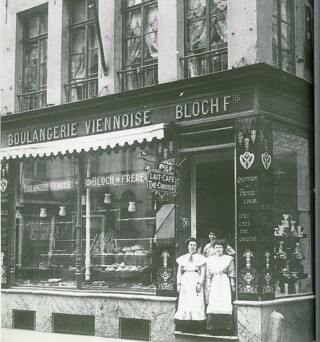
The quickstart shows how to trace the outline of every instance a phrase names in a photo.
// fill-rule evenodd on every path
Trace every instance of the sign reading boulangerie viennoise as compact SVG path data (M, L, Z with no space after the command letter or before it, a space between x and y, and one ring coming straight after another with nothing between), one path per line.
M21 128L16 127L15 131L3 132L1 138L2 147L11 147L23 145L35 144L98 134L147 126L162 122L177 122L206 119L213 117L249 110L253 108L253 91L249 90L235 93L219 94L209 93L199 97L188 98L184 100L183 96L175 103L157 106L153 108L140 107L133 111L127 112L118 111L113 113L101 113L96 117L84 118L77 121L66 121L58 123L39 122L39 126L26 128L21 122Z

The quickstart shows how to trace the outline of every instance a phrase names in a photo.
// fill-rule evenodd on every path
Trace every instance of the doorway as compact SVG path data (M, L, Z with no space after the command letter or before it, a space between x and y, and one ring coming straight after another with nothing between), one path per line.
M226 239L231 246L235 249L235 197L234 166L234 148L226 148L192 156L191 173L191 235L197 237L203 244L209 242L208 237L208 230L213 228L216 232L218 237Z

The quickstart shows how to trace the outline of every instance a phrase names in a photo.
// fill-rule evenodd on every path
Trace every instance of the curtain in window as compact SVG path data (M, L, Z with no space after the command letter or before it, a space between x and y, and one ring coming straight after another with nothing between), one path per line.
M142 31L141 20L141 13L137 11L133 12L130 12L128 16L127 31L127 64L130 65L138 63L140 63L141 59L141 35Z
M72 53L71 62L71 76L72 80L84 79L85 75L85 30L82 28L74 31L73 30L71 42L72 46L71 48Z
M153 7L149 8L148 9L146 26L146 34L145 38L146 42L146 54L145 58L148 59L152 58L157 60L158 56L158 20L157 15L158 11L156 6Z
M214 45L227 42L227 24L226 20L227 2L226 0L212 0L212 14L216 15L212 18L210 30L211 30L211 45Z
M188 3L187 21L190 23L188 28L189 30L189 40L188 44L189 46L189 50L197 50L206 47L207 36L205 20L204 20L206 13L206 4L205 0L200 1L196 0L190 0Z
M37 89L37 79L38 63L39 53L38 48L38 44L36 43L34 44L28 44L25 48L25 58L24 79L24 92L29 92L36 91Z
M203 52L208 52L206 55L199 55L188 60L188 69L189 77L199 76L214 71L218 71L222 69L222 64L221 55L216 56L209 58L209 52L216 49L222 44L227 43L227 24L226 20L227 4L227 0L210 0L210 2L205 0L189 0L187 4L187 34L188 54L199 54ZM218 62L215 61L218 57ZM209 29L210 36L208 33Z

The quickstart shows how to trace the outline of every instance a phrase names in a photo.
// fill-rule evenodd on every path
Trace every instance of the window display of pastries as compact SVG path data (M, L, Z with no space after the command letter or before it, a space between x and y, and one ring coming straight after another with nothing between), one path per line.
M135 245L131 247L131 250L134 251L139 250L143 250L143 246L139 245Z
M149 268L147 267L149 266L132 265L128 265L123 262L121 264L115 263L116 264L106 265L102 265L100 266L100 270L104 272L114 271L121 272L125 271L132 272L143 271Z

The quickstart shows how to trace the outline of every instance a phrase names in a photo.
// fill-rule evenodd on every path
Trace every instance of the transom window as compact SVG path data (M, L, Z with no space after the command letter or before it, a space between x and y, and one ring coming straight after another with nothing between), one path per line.
M227 7L227 0L185 0L185 54L184 61L186 77L192 77L220 71L227 69Z
M294 52L294 15L293 0L273 0L272 25L273 35L272 39L273 55L273 64L274 66L291 73L295 73Z
M22 94L18 96L20 104L20 109L21 111L39 108L46 106L47 69L47 51L48 29L48 16L47 11L42 11L25 17L23 20L23 75Z
M96 27L92 0L74 0L70 2L70 59L69 74L70 84L67 85L68 101L73 101L91 98L97 96L98 57L98 49L96 37Z
M123 66L123 71L119 73L121 80L122 90L127 90L139 88L152 85L158 83L158 73L157 69L158 51L158 10L157 1L139 0L128 0L124 2L123 12L124 27Z

